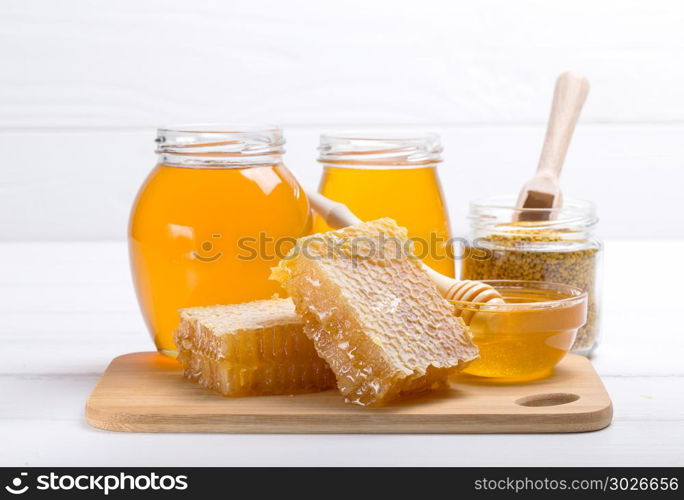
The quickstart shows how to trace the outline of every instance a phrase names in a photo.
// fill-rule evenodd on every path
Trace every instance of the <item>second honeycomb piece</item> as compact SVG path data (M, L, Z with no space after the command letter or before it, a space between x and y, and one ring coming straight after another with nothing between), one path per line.
M178 360L181 364L186 378L225 396L236 396L290 394L320 391L334 386L334 376L325 362L316 353L312 342L303 333L302 324L295 312L291 299L269 299L238 304L188 308L180 311L181 320L175 339L178 350Z
M297 312L304 321L304 331L313 341L319 355L328 362L337 379L338 387L348 402L371 406L385 404L401 393L424 390L444 383L448 376L479 356L463 320L455 317L452 307L439 293L418 260L412 256L406 229L398 227L392 219L380 219L337 230L300 239L293 252L274 269L272 277L280 282L293 298Z

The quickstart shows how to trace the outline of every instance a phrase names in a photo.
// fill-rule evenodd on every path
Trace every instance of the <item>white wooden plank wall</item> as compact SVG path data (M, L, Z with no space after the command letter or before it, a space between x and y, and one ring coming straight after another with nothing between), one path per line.
M128 209L137 188L154 161L152 140L155 126L171 122L229 121L276 122L285 126L289 145L287 163L304 184L315 184L320 171L314 160L318 132L358 124L435 130L443 135L446 161L441 172L457 233L462 233L467 200L485 195L513 192L536 165L555 74L572 67L590 76L593 87L562 178L566 194L598 200L606 238L684 238L680 204L684 155L684 3L675 0L449 1L279 1L275 0L221 1L95 1L3 0L0 23L0 240L123 239Z

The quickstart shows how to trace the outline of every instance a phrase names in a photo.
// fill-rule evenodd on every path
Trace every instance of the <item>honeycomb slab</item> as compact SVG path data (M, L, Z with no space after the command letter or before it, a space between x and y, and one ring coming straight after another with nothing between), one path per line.
M478 352L464 323L454 316L452 307L440 294L418 261L412 255L412 246L406 231L390 219L380 219L339 230L301 238L291 253L274 268L272 278L280 282L294 301L297 312L304 322L304 332L313 342L319 355L328 362L336 377L338 387L348 402L370 406L383 405L402 393L426 390L443 384L450 375L478 357Z
M188 308L180 311L181 319L175 338L178 351L178 360L182 365L185 377L207 389L215 391L225 396L237 396L291 394L321 391L335 386L335 378L325 361L318 356L312 342L303 332L303 326L295 312L291 299L271 299L232 305Z

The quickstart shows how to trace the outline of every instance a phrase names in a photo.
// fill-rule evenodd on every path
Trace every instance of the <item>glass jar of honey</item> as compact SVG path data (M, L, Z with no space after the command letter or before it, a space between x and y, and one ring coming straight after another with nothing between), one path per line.
M448 276L454 277L454 255L451 247L449 218L436 167L441 161L442 148L439 137L434 134L417 134L356 132L352 133L325 134L320 137L319 162L324 166L319 188L320 193L329 198L347 205L354 214L363 220L369 220L385 217L393 218L398 224L407 228L415 246L415 254L436 271ZM331 230L321 218L315 217L314 226L316 233Z
M312 222L308 202L295 179L282 163L284 140L280 128L271 126L251 127L228 125L171 126L158 130L157 147L158 162L142 186L132 208L129 229L129 247L133 278L142 313L158 350L166 355L175 356L173 335L178 323L178 309L187 307L234 303L270 297L279 290L277 283L268 279L271 267L293 246L294 239L310 233Z
M569 199L565 199L562 207L548 211L544 209L516 209L516 197L502 196L473 202L470 206L471 233L463 257L460 278L471 280L527 280L560 283L576 287L588 293L588 312L586 324L578 331L572 347L573 352L586 355L590 354L598 344L600 333L602 242L594 235L598 219L594 206L591 202ZM520 216L522 211L535 213ZM542 212L548 212L544 217L536 216Z

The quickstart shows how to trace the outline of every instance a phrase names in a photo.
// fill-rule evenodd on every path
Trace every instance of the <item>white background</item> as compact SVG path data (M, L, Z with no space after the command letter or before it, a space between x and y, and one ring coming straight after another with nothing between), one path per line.
M138 187L154 163L154 127L171 122L236 121L280 123L288 140L287 164L305 185L316 185L320 174L315 149L319 132L353 125L398 126L440 132L446 146L441 175L457 235L462 233L467 202L481 196L516 192L536 166L555 75L569 68L589 75L593 87L566 163L563 184L565 194L598 202L603 236L609 239L668 239L684 237L680 203L684 164L684 4L676 0L452 1L277 1L137 0L99 1L3 0L0 29L0 240L57 240L124 239L129 207Z

